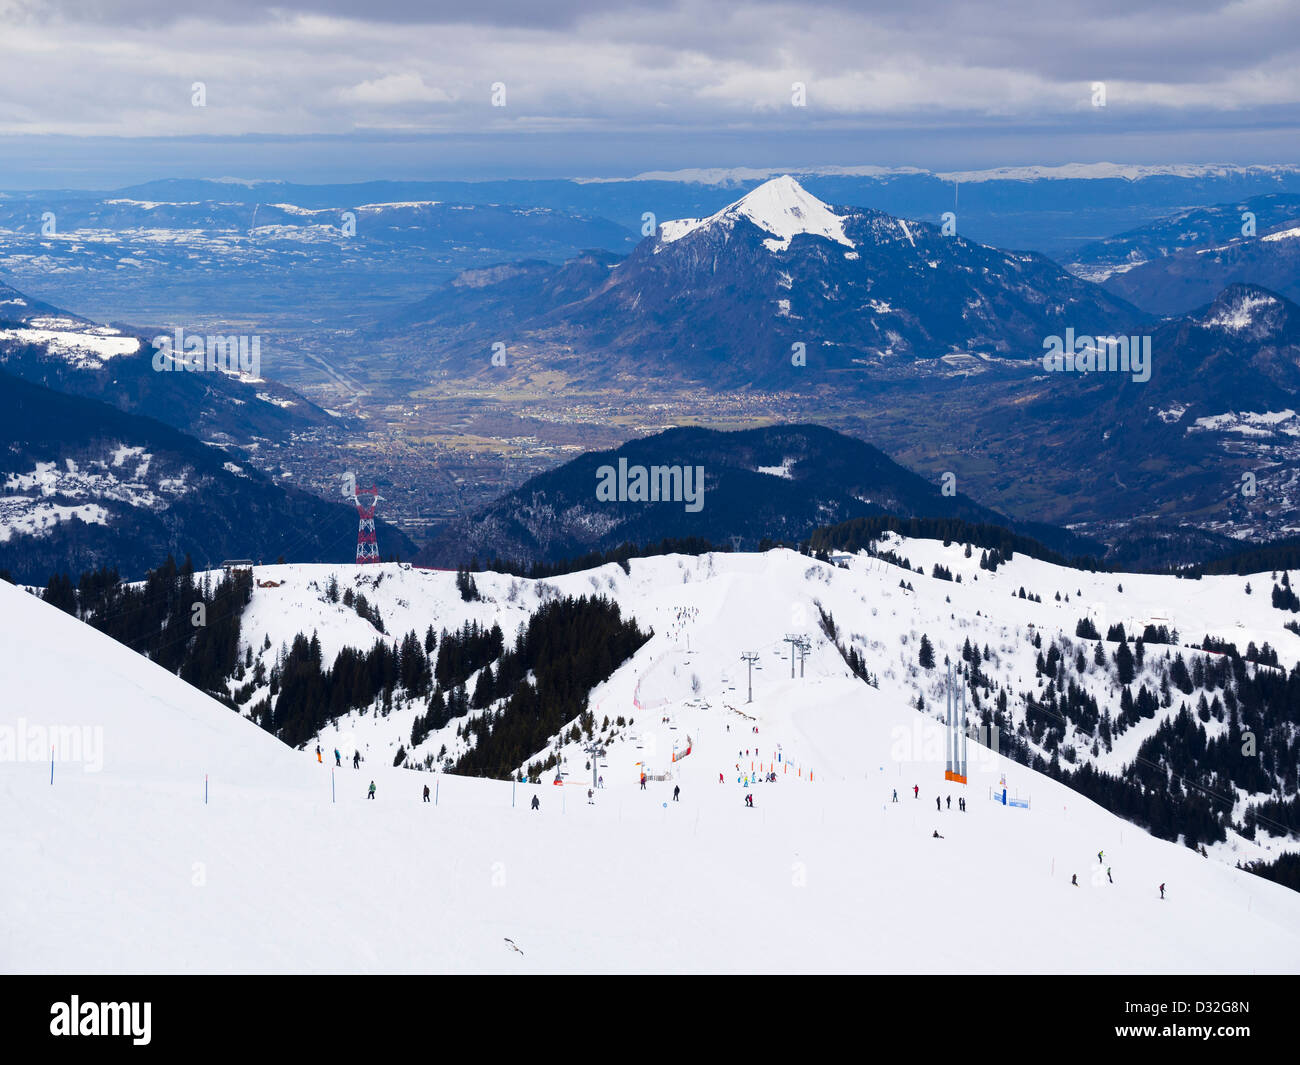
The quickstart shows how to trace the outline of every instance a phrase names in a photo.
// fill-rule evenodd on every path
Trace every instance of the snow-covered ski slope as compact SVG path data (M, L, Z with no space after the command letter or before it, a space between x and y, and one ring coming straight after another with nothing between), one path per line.
M484 602L462 603L450 574L377 566L360 575L390 634L499 618L508 640L544 594L602 591L657 633L591 700L614 734L598 770L606 785L587 803L588 772L578 745L564 747L565 784L520 785L390 768L392 749L408 735L416 707L351 715L321 737L327 761L285 747L232 711L33 597L0 582L0 655L9 689L0 723L11 743L0 765L3 971L395 972L852 971L885 972L1295 972L1300 970L1300 894L1148 835L1065 788L972 745L968 787L944 782L943 743L932 716L910 709L919 689L932 709L938 672L914 674L916 631L927 631L941 663L966 637L1010 648L997 668L1034 673L1015 631L1031 622L1073 632L1080 597L1111 618L1168 617L1185 632L1271 642L1289 665L1300 650L1268 606L1266 578L1246 597L1239 577L1201 580L1082 574L1019 558L989 575L953 547L913 540L894 546L928 571L935 560L965 574L960 586L859 557L843 570L789 552L644 559L539 583L477 574ZM320 597L331 572L352 587L352 567L259 568L279 588L256 588L244 632L254 649L317 628L326 659L343 644L366 647L377 634L353 612ZM853 680L817 625L816 599L866 654L879 689ZM51 786L47 727L91 729L80 753L61 735ZM367 757L360 770L330 768L332 747L346 734ZM802 678L791 680L786 637L803 631L812 643ZM749 765L775 766L779 782L753 785L754 809L742 804ZM987 793L1003 776L1029 809L992 804ZM747 704L743 651L758 651L753 704ZM638 786L641 766L670 779ZM1022 583L1042 604L1011 597ZM438 802L419 800L427 782ZM1051 598L1069 585L1070 604Z

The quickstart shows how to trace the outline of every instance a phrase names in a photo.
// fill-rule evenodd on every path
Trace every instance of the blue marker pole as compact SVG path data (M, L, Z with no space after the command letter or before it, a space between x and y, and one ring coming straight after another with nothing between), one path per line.
M54 747L52 744L51 751L51 775L50 782L52 787L54 780Z
M333 767L331 770L331 783L332 803L336 803L335 777Z
M205 805L208 804L208 774L205 773Z

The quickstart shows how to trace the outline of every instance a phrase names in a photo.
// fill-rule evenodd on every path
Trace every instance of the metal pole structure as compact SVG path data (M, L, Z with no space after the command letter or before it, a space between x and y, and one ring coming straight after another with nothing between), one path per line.
M801 638L799 635L793 635L787 634L783 641L789 643L791 647L790 653L791 655L791 679L795 678L795 652Z
M945 691L945 744L946 772L951 774L953 767L953 744L952 739L953 701L951 663L947 668L947 679Z
M757 652L743 652L741 658L746 660L749 666L748 677L748 694L747 703L752 703L752 676L753 664L759 657Z
M960 774L963 778L967 778L967 755L968 721L966 694L966 685L962 687L962 713L961 736L961 765Z

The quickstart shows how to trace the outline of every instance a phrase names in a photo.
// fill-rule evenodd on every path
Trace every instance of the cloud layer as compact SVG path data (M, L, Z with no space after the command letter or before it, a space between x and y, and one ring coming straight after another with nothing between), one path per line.
M75 137L328 136L383 131L416 135L517 136L525 134L802 136L847 137L872 131L931 130L1049 131L1123 139L1143 130L1261 128L1295 132L1300 114L1300 23L1287 0L1124 2L1120 0L1006 0L993 4L912 0L906 3L655 0L594 8L578 0L457 2L298 0L272 6L239 0L181 10L165 0L126 0L109 6L89 0L0 0L0 136L56 134ZM1096 107L1096 82L1105 82L1105 107Z

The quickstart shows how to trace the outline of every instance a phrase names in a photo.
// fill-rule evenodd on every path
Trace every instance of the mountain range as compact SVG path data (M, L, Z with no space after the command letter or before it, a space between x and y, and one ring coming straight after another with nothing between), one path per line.
M203 372L179 368L179 362L166 359L167 372L159 372L154 360L164 348L153 343L160 334L175 343L178 333L99 325L83 317L29 297L0 282L0 368L13 375L70 394L101 400L127 412L151 417L203 439L244 444L259 438L277 438L322 427L347 425L347 420L330 414L278 382L244 370L236 357L241 349L252 366L254 353L263 358L261 338L239 337L231 330L220 336L194 329L189 333L204 343ZM212 354L221 356L221 368L207 370L208 337L222 343ZM269 363L276 355L269 348L264 354Z
M156 420L122 411L96 400L61 393L0 371L0 566L21 581L42 584L55 572L77 573L106 566L135 579L170 555L213 566L228 558L342 560L354 557L357 534L357 510L273 482L251 465ZM396 528L377 522L381 551L388 556L413 553L413 545Z
M418 340L419 366L491 376L493 369L480 354L495 341L527 351L528 367L557 371L586 386L659 378L718 387L794 388L812 384L853 389L868 368L889 372L898 364L947 357L1024 360L1041 355L1043 338L1073 325L1081 329L1124 331L1146 320L1141 311L1035 253L1009 253L972 242L927 223L899 219L878 211L826 205L786 176L769 181L710 217L664 222L625 259L591 255L548 269L532 265L464 275L443 286L430 300L377 329L381 335L397 328Z
M499 558L511 562L553 562L624 545L696 538L724 547L735 545L749 549L764 541L798 543L817 528L857 517L890 514L902 517L948 518L1013 528L1066 555L1102 554L1100 543L1062 530L1032 523L1019 523L901 467L872 445L815 425L786 425L734 432L685 427L633 440L617 449L587 453L530 480L466 521L449 526L416 557L421 563L448 566ZM702 484L687 483L676 499L638 500L630 490L615 499L602 498L597 486L611 477L627 482L619 466L628 469L698 471Z

